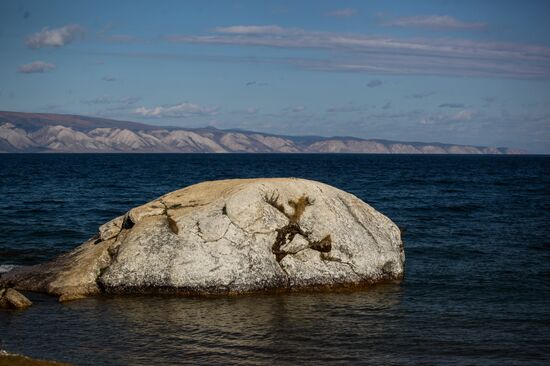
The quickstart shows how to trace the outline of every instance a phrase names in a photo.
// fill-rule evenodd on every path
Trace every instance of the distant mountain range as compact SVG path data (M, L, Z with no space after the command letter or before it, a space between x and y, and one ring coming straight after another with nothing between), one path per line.
M118 152L221 153L383 153L432 154L520 154L525 152L517 149L435 143L405 142L347 137L287 136L237 130L222 130L211 127L195 129L186 129L175 127L161 127L139 123L73 115L11 112L0 112L0 152L61 152L84 153Z

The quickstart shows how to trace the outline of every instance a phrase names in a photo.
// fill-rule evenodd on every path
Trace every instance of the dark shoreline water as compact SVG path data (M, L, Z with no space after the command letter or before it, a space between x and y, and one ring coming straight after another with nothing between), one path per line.
M29 265L42 262L66 251L93 235L99 225L133 207L171 191L203 180L242 177L291 176L319 180L355 194L405 228L406 277L402 285L386 285L351 293L311 293L202 299L167 296L101 297L59 305L54 298L31 293L35 305L25 312L0 312L0 347L34 357L83 364L312 364L316 363L411 364L549 364L550 333L550 156L286 155L101 154L19 155L0 155L0 265Z

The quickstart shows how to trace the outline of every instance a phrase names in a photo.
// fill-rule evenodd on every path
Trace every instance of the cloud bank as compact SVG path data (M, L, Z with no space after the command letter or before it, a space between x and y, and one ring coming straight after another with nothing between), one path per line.
M550 78L550 47L517 43L511 43L443 38L400 38L329 32L318 32L295 28L287 28L274 25L263 26L257 25L236 25L231 27L215 28L210 35L175 35L164 37L168 41L174 43L214 45L231 45L243 47L266 47L296 49L319 49L329 51L338 51L325 58L293 59L288 58L281 61L303 68L326 71L366 72L371 73L438 75L520 78Z
M142 106L134 110L135 113L144 117L163 118L185 118L195 116L205 116L217 114L217 108L209 108L196 104L184 102L179 104L160 106L149 108Z

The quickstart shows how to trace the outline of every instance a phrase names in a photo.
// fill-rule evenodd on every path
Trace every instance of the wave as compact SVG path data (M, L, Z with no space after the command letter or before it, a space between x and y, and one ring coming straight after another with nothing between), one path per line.
M2 264L0 264L0 274L8 272L17 267L21 267L20 265Z

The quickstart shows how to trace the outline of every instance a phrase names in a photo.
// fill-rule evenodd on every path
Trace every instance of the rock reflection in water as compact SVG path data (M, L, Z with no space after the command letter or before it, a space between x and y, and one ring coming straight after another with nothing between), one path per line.
M367 346L369 339L376 340L392 336L385 331L392 324L387 322L393 311L399 304L400 290L398 285L380 285L369 290L351 293L312 293L269 295L257 295L223 298L188 298L159 296L109 297L92 298L61 305L40 295L35 307L16 316L0 313L0 318L8 331L17 330L16 334L9 334L3 346L9 350L81 364L153 364L204 363L229 364L308 363L318 360L348 362L383 357Z

